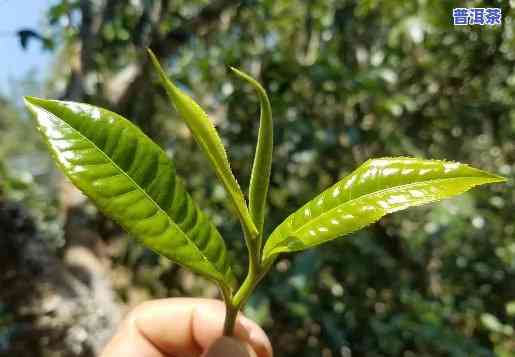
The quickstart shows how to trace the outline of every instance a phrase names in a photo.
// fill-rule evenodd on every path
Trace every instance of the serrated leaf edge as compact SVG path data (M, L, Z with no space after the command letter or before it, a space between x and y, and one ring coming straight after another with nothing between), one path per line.
M335 210L354 201L365 199L371 196L384 194L385 192L402 189L409 189L422 184L428 184L436 182L470 179L476 179L482 182L469 184L461 190L446 197L430 199L426 201L410 204L406 207L399 209L388 211L376 220L372 221L358 229L347 232L343 236L353 233L374 223L386 215L411 207L414 207L447 199L465 192L477 186L489 183L497 183L504 182L507 180L500 176L490 174L484 171L477 169L465 164L460 164L481 172L486 174L489 176L465 176L450 178L427 180L388 188L366 194L347 201L329 210L322 213L312 220L302 225L293 232L290 232L284 239L294 239L297 237L294 233L299 231L307 225L314 222L331 213ZM278 241L273 247L267 249L266 244L263 254L263 261L269 260L272 257L280 253L293 251L285 247L276 248L280 243L282 241ZM316 245L332 240L331 238L320 242ZM429 161L441 162L443 160L424 160ZM274 235L273 231L270 238ZM364 166L369 160L362 165ZM281 226L283 222L277 226ZM332 238L337 239L338 237ZM378 159L370 159L374 160Z

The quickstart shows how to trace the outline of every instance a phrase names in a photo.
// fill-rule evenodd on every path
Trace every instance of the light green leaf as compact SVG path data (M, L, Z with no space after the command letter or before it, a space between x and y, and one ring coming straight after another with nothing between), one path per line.
M255 225L251 218L241 189L237 181L232 172L224 146L213 124L207 115L197 103L170 81L152 51L148 49L151 60L157 72L171 102L191 131L196 141L201 148L213 167L217 176L225 187L233 203L244 226L248 231L247 233L253 237L257 236L257 230Z
M264 248L263 260L267 260L280 253L302 250L353 232L375 222L386 214L460 194L478 185L506 181L501 177L460 163L432 160L423 160L411 158L384 158L369 160L352 173L307 203L300 209L292 214L274 230Z
M235 283L235 279L230 267L224 242L217 230L208 218L197 206L186 191L182 182L177 176L174 164L159 147L138 128L126 119L112 112L85 104L25 97L26 104L35 117L38 129L41 133L56 162L73 183L87 195L108 216L115 220L141 243L160 254L217 282L226 290Z
M251 84L257 92L259 97L261 110L260 115L260 125L255 155L251 175L249 191L249 208L251 216L258 229L259 233L262 234L265 214L267 196L269 185L272 160L273 146L273 130L272 111L270 102L265 90L258 82L247 74L231 66L231 70L235 72L238 76Z

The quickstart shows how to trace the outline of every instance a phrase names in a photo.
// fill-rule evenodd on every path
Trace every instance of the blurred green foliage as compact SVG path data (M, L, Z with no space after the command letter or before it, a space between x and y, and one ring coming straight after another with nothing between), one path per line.
M326 0L294 1L148 1L99 2L114 5L89 49L90 60L81 99L124 112L164 146L176 161L179 173L186 177L190 191L220 226L229 246L235 249L234 260L240 277L246 266L240 228L225 210L225 195L187 130L180 122L150 74L136 87L141 90L127 102L111 100L108 88L122 71L145 60L142 48L175 33L169 45L175 48L164 55L170 74L211 113L226 144L233 167L242 186L247 186L258 125L258 100L250 87L231 75L228 65L242 68L260 79L271 97L275 123L275 147L267 227L268 231L303 203L369 157L402 156L457 160L510 178L508 184L482 188L455 199L390 216L366 230L309 252L282 257L251 300L245 312L263 324L271 337L278 356L351 356L400 356L515 356L514 332L515 264L514 182L515 162L515 3L511 1L468 1L467 7L502 7L503 25L452 27L451 9L463 3L432 0L405 1L387 0L346 1ZM56 53L56 69L49 89L56 97L72 79L75 48L81 42L80 1L61 0L48 11L49 31L61 46ZM195 282L186 291L177 288L177 272L151 254L128 246L114 260L115 266L128 266L133 273L130 284L146 291L149 298L203 292ZM20 149L15 133L19 129L27 145L40 145L18 113L0 130L1 156L8 173L20 179L12 160ZM37 175L29 163L23 196L32 197ZM217 18L195 22L206 6L221 5ZM141 20L160 2L161 14L154 23ZM43 160L36 148L20 160ZM121 298L127 298L127 291L120 291ZM59 207L54 201L44 207ZM44 197L58 197L52 191ZM10 117L2 112L1 120Z
M41 231L53 248L57 248L63 244L61 223L58 217L57 187L54 182L58 175L53 169L51 159L44 153L44 144L39 141L38 133L34 129L29 117L18 108L0 99L0 198L5 197L12 201L21 203L31 211L32 216L36 221Z

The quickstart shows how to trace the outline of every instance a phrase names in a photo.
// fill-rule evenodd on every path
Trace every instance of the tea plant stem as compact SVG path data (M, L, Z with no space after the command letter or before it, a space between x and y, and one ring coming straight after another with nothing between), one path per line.
M226 313L223 332L224 336L233 336L234 332L235 325L236 319L239 309L234 306L233 305L230 301L228 303L226 300Z
M232 289L226 287L226 286L219 284L220 291L223 297L226 309L226 313L223 332L225 336L232 336L234 329L234 325L237 313L238 310L233 307L232 300Z
M245 301L253 290L258 281L261 279L261 273L262 269L261 264L261 233L256 237L250 239L246 239L249 244L248 245L249 263L247 276L234 297L233 302L239 309L245 302Z
M252 256L249 262L249 270L247 276L230 303L226 303L226 318L224 326L224 335L229 336L233 335L236 320L238 311L243 307L259 282L266 274L272 265L274 260L270 260L266 265L261 265L257 259L257 262L251 263L253 259Z
M260 273L254 269L250 269L244 281L232 300L233 305L240 309L244 304L254 289L260 279Z
M260 250L257 245L259 241L256 235L252 235L242 221L242 223L245 239L247 245L249 257L249 263L247 276L236 294L237 295L227 297L224 292L224 297L226 308L226 313L224 327L224 336L232 336L234 332L235 323L237 316L237 314L241 307L244 300L246 300L253 290L257 282L256 280L257 274L260 268Z

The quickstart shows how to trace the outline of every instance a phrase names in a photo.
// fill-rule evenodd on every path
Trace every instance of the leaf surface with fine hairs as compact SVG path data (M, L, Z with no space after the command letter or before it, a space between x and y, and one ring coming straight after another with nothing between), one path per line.
M425 159L402 158L385 158L369 160L352 173L323 192L292 214L273 231L264 248L263 260L269 260L279 253L303 250L353 232L379 220L384 215L411 207L443 199L460 194L478 185L506 181L501 177L460 163Z
M262 234L264 221L267 197L269 185L272 161L273 145L273 132L272 111L270 101L265 90L257 81L247 74L231 66L231 70L238 76L252 85L258 95L260 103L260 124L256 149L252 170L249 188L249 208L251 216L255 223L260 234Z
M166 91L169 99L191 131L194 138L212 165L218 178L222 183L228 194L242 222L244 227L253 238L257 235L257 228L252 220L245 201L244 196L238 183L231 169L226 152L220 137L210 119L200 106L190 97L182 91L169 79L152 51L148 49L152 63L158 74L161 82Z

